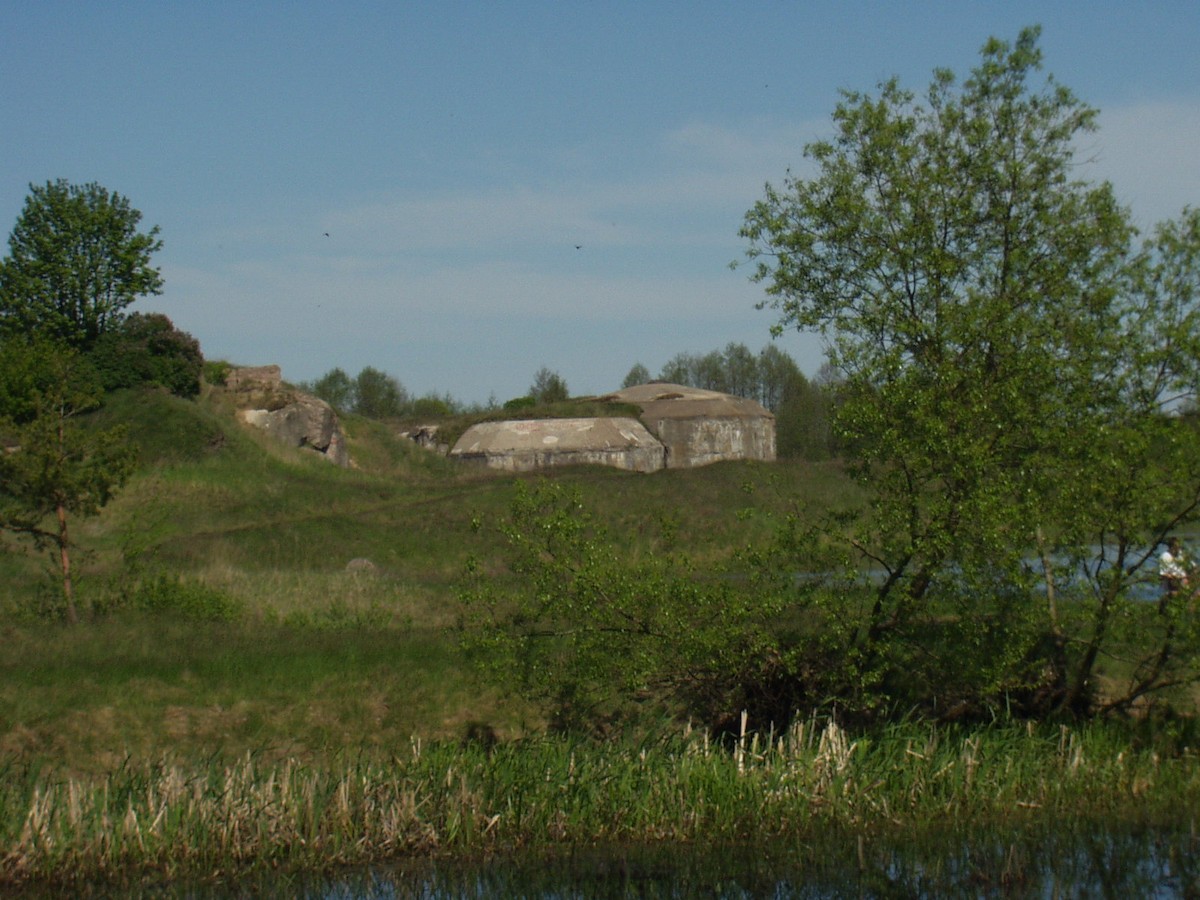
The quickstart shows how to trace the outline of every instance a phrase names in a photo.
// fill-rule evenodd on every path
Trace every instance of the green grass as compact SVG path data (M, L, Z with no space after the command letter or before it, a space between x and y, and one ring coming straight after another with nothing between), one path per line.
M143 464L101 517L77 524L76 587L86 623L75 630L44 619L55 608L55 586L48 558L7 536L0 558L0 673L0 752L77 771L100 769L126 757L144 760L168 749L326 753L337 747L457 737L471 721L484 722L509 738L541 725L537 713L472 681L449 628L459 616L455 589L470 556L496 565L503 547L494 529L473 527L506 516L517 479L465 469L396 437L381 423L348 418L349 445L358 467L343 471L305 452L288 450L236 422L216 392L193 404L155 391L114 397L101 424L126 421ZM835 468L745 463L643 476L599 467L555 473L575 485L600 520L636 552L651 546L667 522L697 560L719 561L767 527L762 519L740 516L754 484L769 498L774 479L817 493L838 491ZM346 571L348 562L362 557L374 563L371 572Z
M1185 824L1200 802L1200 772L1195 753L1170 746L1131 746L1128 732L1097 725L1080 730L996 728L964 732L908 723L865 736L849 735L831 722L798 723L787 734L746 736L732 748L718 748L699 735L674 732L640 744L594 743L549 737L490 746L411 740L382 755L354 751L316 768L292 759L270 761L255 755L188 762L172 758L124 765L97 777L48 778L27 767L8 765L0 790L0 882L38 881L57 885L152 874L169 877L270 868L322 868L412 855L459 854L666 842L713 846L783 839L800 842L838 831L862 836L936 834L1025 825L1058 831L1098 824Z
M103 424L127 421L143 467L98 518L79 524L81 590L119 574L129 558L187 574L225 573L235 579L258 572L272 580L300 573L340 571L351 559L367 557L395 580L445 589L457 577L469 555L487 558L501 549L493 531L472 529L474 520L495 521L507 513L514 476L463 469L394 435L386 425L352 417L347 422L350 450L358 468L345 471L302 451L280 447L253 430L237 424L216 393L195 404L158 393L119 394L105 410ZM729 463L698 470L669 471L647 476L596 467L555 473L555 478L578 485L584 501L608 527L635 547L646 544L669 521L677 530L678 541L700 562L724 559L747 541L767 533L763 518L739 518L739 511L753 504L771 507L776 480L786 492L801 492L824 503L851 490L834 465ZM0 554L11 602L41 582L42 560L4 538L18 552Z
M506 738L521 734L521 717L533 713L502 701L473 682L454 644L436 630L365 627L332 620L298 624L255 622L213 623L183 622L165 616L127 616L77 629L41 625L7 628L0 677L0 757L70 773L107 771L127 759L148 760L170 753L193 759L216 753L226 757L252 752L273 759L286 755L314 763L348 746L385 753L420 734L428 739L458 737L471 719L487 715Z
M104 424L126 420L142 461L138 473L98 518L77 524L77 590L86 621L74 629L54 621L55 587L46 556L4 535L0 543L0 878L9 882L243 871L252 866L320 867L414 853L473 853L618 841L723 841L812 835L827 829L908 830L962 823L1119 817L1170 819L1198 806L1200 773L1189 726L1152 732L1097 726L1080 731L991 729L965 732L907 723L856 736L807 722L785 735L759 735L727 749L670 726L642 743L601 745L547 736L539 709L476 682L449 628L459 616L455 588L468 558L497 567L503 547L494 529L474 527L506 516L518 478L456 467L396 437L386 424L346 418L354 469L344 470L239 426L216 391L194 404L156 393L120 395L107 407ZM820 508L856 502L859 496L835 464L737 463L643 475L590 467L555 472L632 555L657 552L666 530L697 564L718 569L732 562L737 548L763 541L795 495ZM499 737L498 744L463 742L471 734ZM359 557L374 563L370 571L346 570Z

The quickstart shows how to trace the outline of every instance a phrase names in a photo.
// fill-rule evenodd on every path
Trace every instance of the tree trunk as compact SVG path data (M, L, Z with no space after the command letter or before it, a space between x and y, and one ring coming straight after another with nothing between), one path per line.
M1048 611L1051 633L1056 639L1061 639L1062 635L1059 624L1056 601L1056 588L1054 572L1042 529L1039 525L1036 530L1036 540L1043 568L1043 573L1047 594Z
M58 542L63 580L63 593L66 606L66 614L67 622L73 625L78 623L77 611L74 603L69 554L69 538L65 506L60 502L57 506L57 514L59 530L58 535Z

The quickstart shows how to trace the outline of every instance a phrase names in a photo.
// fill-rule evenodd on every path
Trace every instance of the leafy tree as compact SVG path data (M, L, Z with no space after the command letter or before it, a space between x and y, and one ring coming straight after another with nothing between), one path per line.
M70 550L72 546L68 515L87 517L97 514L133 470L134 456L121 428L102 431L82 429L75 417L98 406L101 390L87 362L71 350L60 348L47 355L36 355L43 347L4 350L5 362L18 354L29 365L32 376L24 381L30 392L5 410L14 443L0 454L0 528L30 537L36 544L53 546L60 570L67 621L78 622L73 587Z
M430 394L410 401L406 414L415 418L430 419L443 418L453 415L461 406L448 394L441 396Z
M952 684L964 705L1003 695L1036 709L1089 709L1099 660L1115 646L1117 620L1136 618L1157 641L1123 699L1194 677L1180 627L1147 622L1130 599L1165 529L1193 520L1200 486L1196 433L1163 412L1169 395L1195 389L1195 232L1182 225L1167 226L1140 255L1131 250L1132 227L1109 186L1077 180L1078 138L1094 129L1096 112L1051 78L1035 83L1042 59L1035 27L1010 44L993 38L983 46L980 63L960 86L948 70L938 70L921 100L891 79L874 94L845 92L833 115L835 136L805 148L817 171L811 179L789 178L748 211L742 232L781 328L819 329L829 341L830 362L841 376L835 426L872 498L864 516L790 529L782 543L791 555L819 553L837 535L843 562L882 573L865 604L850 602L863 590L851 579L834 592L812 583L803 598L841 638L846 682L862 701L886 695L900 683L944 700ZM1092 636L1078 645L1067 641L1059 598L1070 586L1075 632Z
M744 344L731 343L726 346L724 353L719 357L722 374L720 390L736 396L759 400L762 396L762 379L758 359Z
M700 386L692 383L693 373L692 354L681 352L673 357L664 364L659 373L658 380L662 382L695 386Z
M808 381L790 356L772 343L764 346L758 355L755 367L756 372L754 397L764 406L777 413L787 399L808 389Z
M401 416L408 402L407 393L398 380L392 376L370 366L362 369L354 380L354 412L369 418L379 419Z
M60 179L41 186L33 186L9 239L10 254L0 265L0 332L11 334L39 334L77 348L90 348L100 336L120 323L124 309L141 295L161 293L161 272L150 264L151 255L161 248L157 225L144 234L138 231L141 215L126 198L93 183L77 186Z
M641 363L639 362L634 364L626 375L621 384L621 388L628 388L648 383L651 379L650 371Z
M522 396L520 397L512 398L506 401L502 405L502 409L509 411L518 411L531 409L537 406L537 400L531 396Z
M315 396L325 401L337 410L349 410L353 408L355 403L355 384L343 369L335 367L311 384L302 386Z
M565 401L570 398L566 382L559 374L546 367L542 367L535 373L534 380L529 390L529 394L538 404L548 404Z
M59 344L32 335L26 338L12 337L0 341L0 422L9 427L25 424L37 415L41 396L50 393L56 381L55 370L49 362L65 351Z
M88 355L99 374L105 391L147 384L159 385L179 396L189 398L198 395L204 362L198 341L191 335L177 329L166 315L134 313L126 318L117 326L101 335Z
M670 359L660 370L658 380L665 382L686 385L707 390L723 391L725 382L724 362L719 351L711 351L710 353L699 355L687 352L680 352Z
M683 352L671 358L663 367L659 376L660 380L709 390L718 391L761 401L768 392L774 395L782 392L781 386L764 384L764 378L776 375L776 370L767 371L761 366L762 355L756 356L743 344L730 342L723 351L716 350L700 355ZM787 355L772 347L775 352L768 362L774 365Z

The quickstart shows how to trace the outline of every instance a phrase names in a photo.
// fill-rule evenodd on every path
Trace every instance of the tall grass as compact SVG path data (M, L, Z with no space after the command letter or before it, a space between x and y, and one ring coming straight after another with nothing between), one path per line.
M805 722L778 736L758 735L721 747L694 733L623 746L550 738L493 745L411 742L388 757L345 756L318 767L287 760L269 763L249 755L235 762L129 764L101 776L61 778L10 765L0 781L0 880L60 883L144 874L234 873L257 867L318 868L405 856L574 847L613 842L723 843L815 835L840 828L861 834L976 829L1003 824L1067 826L1089 821L1181 822L1200 809L1200 768L1195 750L1167 753L1129 743L1128 736L1110 726L1075 729L988 728L970 732L903 723L868 736L851 736L833 723Z

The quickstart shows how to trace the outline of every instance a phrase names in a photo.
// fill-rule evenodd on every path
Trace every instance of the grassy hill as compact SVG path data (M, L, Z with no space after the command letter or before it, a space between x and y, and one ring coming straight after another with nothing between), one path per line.
M506 514L518 477L464 468L398 437L384 424L350 416L343 421L355 467L343 470L300 450L290 449L239 423L221 390L207 390L197 403L150 391L117 393L94 419L97 425L125 424L140 456L138 472L99 517L80 524L77 591L85 624L71 629L56 620L57 591L47 556L9 537L0 538L0 629L0 754L85 769L157 754L316 754L397 746L417 737L459 736L475 721L512 736L542 727L536 710L475 684L450 632L458 613L455 587L470 557L498 565L500 538L488 525ZM555 471L552 477L577 486L584 503L635 553L652 545L666 523L695 560L716 566L767 530L763 516L739 514L752 504L765 511L796 491L819 501L843 494L847 486L833 465L730 463L644 475L597 467Z

